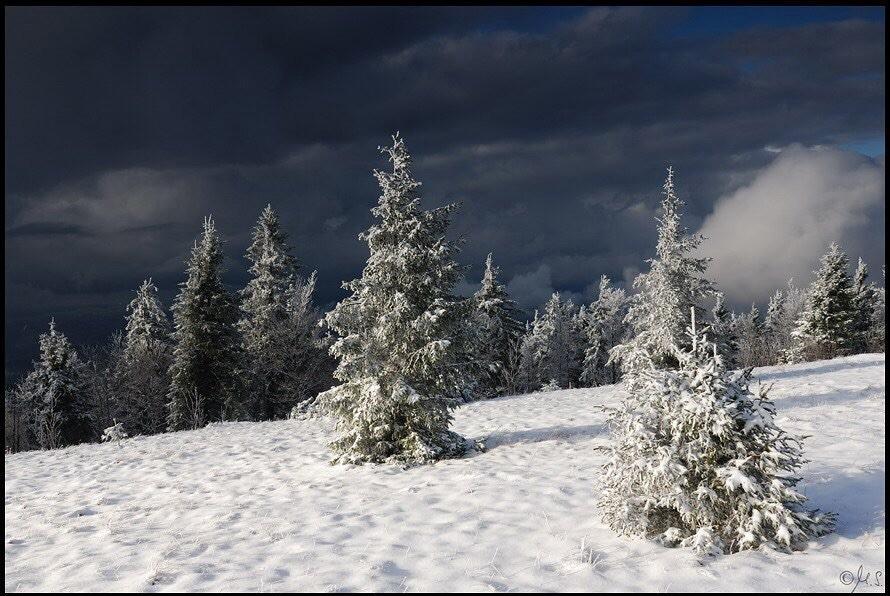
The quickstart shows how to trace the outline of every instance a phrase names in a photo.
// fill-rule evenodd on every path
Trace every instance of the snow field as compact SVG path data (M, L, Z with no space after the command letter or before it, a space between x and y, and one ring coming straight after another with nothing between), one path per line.
M755 378L772 384L781 428L807 436L803 488L813 506L839 513L838 532L812 542L806 551L790 555L769 551L723 556L702 566L689 551L616 536L601 523L596 507L603 454L596 449L608 440L601 407L621 398L615 386L506 397L464 405L457 411L453 429L469 438L486 438L487 452L405 470L393 465L331 466L327 444L334 436L330 419L212 425L202 430L135 438L113 443L7 456L5 470L5 590L262 591L711 591L716 590L851 591L841 580L842 572L884 572L884 456L885 374L883 353L818 362L758 369ZM885 591L862 583L855 591Z

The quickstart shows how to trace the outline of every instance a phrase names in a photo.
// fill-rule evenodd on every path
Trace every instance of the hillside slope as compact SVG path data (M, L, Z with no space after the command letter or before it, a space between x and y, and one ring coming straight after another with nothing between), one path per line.
M885 374L884 355L864 355L837 360L759 369L755 376L773 385L781 425L791 432L808 435L803 489L816 507L839 512L839 531L812 543L804 553L746 552L699 565L688 551L667 549L642 540L618 538L600 522L596 507L602 455L593 448L608 440L599 406L619 399L616 387L514 396L466 405L456 413L455 430L469 437L486 437L487 452L407 470L388 465L356 467L329 465L330 420L218 424L201 430L133 439L118 445L86 445L53 452L32 452L5 457L5 590L395 591L708 590L851 591L840 579L843 571L884 572ZM885 590L861 584L856 591Z

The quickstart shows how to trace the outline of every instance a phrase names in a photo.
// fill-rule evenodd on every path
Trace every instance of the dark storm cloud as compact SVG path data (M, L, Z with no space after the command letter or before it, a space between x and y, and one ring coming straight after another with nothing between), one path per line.
M428 206L460 201L454 232L466 239L461 261L471 266L465 290L471 289L486 253L493 250L512 291L529 308L555 289L588 300L603 272L618 280L630 280L653 249L654 211L666 164L674 163L692 229L702 225L718 201L760 180L777 156L765 147L836 145L884 137L884 18L741 29L717 36L675 34L691 13L633 8L548 11L544 9L49 9L6 10L6 268L7 366L30 359L35 335L52 313L76 341L94 341L119 325L129 295L143 277L152 276L169 301L202 217L212 212L227 240L227 280L235 286L244 281L243 253L254 217L268 201L280 210L302 263L319 271L319 296L324 303L337 299L340 281L357 275L366 255L355 235L367 226L378 193L369 170L383 166L375 148L397 129L407 137ZM876 245L883 247L883 226L870 229Z

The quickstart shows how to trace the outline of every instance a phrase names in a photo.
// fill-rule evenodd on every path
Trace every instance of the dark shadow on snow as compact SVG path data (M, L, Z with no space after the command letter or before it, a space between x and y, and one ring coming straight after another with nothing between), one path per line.
M870 399L874 399L877 394L877 388L864 388L860 390L843 390L831 391L824 393L816 393L804 395L788 396L779 396L773 401L779 411L786 411L793 408L807 408L821 406L827 406L851 403Z
M836 532L824 538L827 544L832 542L831 536L855 539L869 533L881 530L885 527L884 505L885 483L885 471L883 463L854 473L838 470L820 472L818 476L800 487L808 499L806 506L836 513L838 516ZM823 482L818 479L823 476L827 479Z
M483 439L487 450L510 445L535 443L548 441L571 440L576 440L580 438L593 438L599 436L604 430L604 425L594 424L595 425L571 426L556 426L534 429L511 431L495 432Z
M823 361L801 365L795 365L795 370L787 371L779 371L767 373L756 373L752 376L753 380L767 381L787 379L820 374L827 374L843 370L860 369L870 367L884 366L884 360L870 362L839 362Z

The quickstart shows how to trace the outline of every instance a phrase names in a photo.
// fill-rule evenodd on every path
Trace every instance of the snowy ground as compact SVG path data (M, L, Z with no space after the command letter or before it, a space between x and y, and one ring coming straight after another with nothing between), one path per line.
M818 508L839 512L839 532L814 542L803 553L747 552L699 565L688 551L667 549L645 541L618 538L600 523L596 507L602 456L593 448L607 439L598 405L618 399L615 387L525 395L466 405L457 412L454 429L469 437L487 437L488 452L405 471L395 466L329 466L330 422L318 420L216 425L200 430L106 444L5 457L5 590L262 591L350 590L357 591L576 591L629 590L884 591L885 488L885 356L865 355L845 359L758 370L758 377L773 384L781 426L808 435L804 491ZM855 582L860 577L881 572L880 587Z

